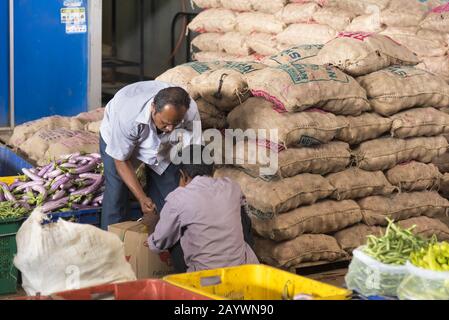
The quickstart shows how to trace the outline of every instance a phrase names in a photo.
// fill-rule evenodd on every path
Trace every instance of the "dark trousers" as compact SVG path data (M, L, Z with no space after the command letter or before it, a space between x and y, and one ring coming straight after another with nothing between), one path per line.
M113 158L106 154L106 144L100 135L100 151L104 165L105 183L105 188L101 220L101 226L105 231L109 225L139 218L142 216L136 217L132 216L130 212L130 191L117 172ZM178 166L171 164L160 176L148 167L146 171L147 184L146 193L152 200L156 206L159 214L162 211L167 195L173 191L179 186L180 174ZM175 271L178 273L186 272L187 268L185 263L184 254L179 241L176 245L169 250ZM253 240L251 232L251 221L242 206L241 216L242 214L242 222L245 241L252 247L253 245Z

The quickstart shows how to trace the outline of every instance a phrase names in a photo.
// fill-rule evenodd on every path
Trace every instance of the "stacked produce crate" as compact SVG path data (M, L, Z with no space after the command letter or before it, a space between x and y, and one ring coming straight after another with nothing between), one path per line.
M204 9L189 25L190 30L199 34L193 41L192 45L198 50L194 57L199 61L229 60L238 61L258 61L264 56L269 56L294 45L311 44L324 44L333 39L341 31L357 32L375 32L387 35L416 53L422 61L419 67L439 75L449 81L449 58L448 54L449 36L449 5L447 0L431 0L427 1L411 0L322 0L298 1L276 0L193 0L197 6Z

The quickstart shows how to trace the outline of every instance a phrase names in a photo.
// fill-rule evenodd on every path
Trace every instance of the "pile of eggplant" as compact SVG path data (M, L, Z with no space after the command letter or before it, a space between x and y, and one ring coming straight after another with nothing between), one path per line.
M17 179L10 185L0 182L0 220L12 218L17 218L17 215L24 215L30 212L37 207L41 207L44 212L57 212L72 211L96 208L100 207L102 203L104 190L103 166L100 154L95 153L91 154L83 154L77 153L65 156L42 167L38 167L30 169L21 169L24 175Z

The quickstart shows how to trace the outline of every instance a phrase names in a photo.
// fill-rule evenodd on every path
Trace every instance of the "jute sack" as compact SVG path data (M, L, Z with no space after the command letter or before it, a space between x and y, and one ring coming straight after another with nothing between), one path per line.
M448 198L449 198L449 173L445 173L442 177L440 187L439 192L443 197Z
M324 45L310 45L305 45L295 46L287 49L265 58L260 62L271 67L276 67L285 64L293 63L296 64L302 63L307 64L318 64L318 60L314 59L317 55Z
M383 235L385 231L385 228L376 226L368 226L362 223L342 230L335 233L334 236L341 248L350 254L355 249L367 243L367 236L371 235L378 236L378 237Z
M421 23L420 26L421 28L426 29L448 33L449 33L449 3L432 9Z
M326 235L302 235L292 240L277 243L270 240L255 238L255 252L260 261L275 267L284 268L296 267L302 263L311 262L331 262L349 257L341 248L333 237Z
M59 128L63 128L69 130L83 130L84 126L83 122L76 118L65 117L57 116L52 116L48 117L45 117L37 120L31 121L15 127L12 135L8 143L12 146L18 148L22 147L23 142L24 143L36 133L41 130L51 130ZM32 150L32 145L30 145L30 146Z
M354 151L354 155L360 168L369 171L386 170L392 168L398 164L414 160L425 163L430 163L434 158L445 154L448 147L448 143L444 137L440 136L438 137L426 137L405 139L387 138L382 138L368 141L361 143L359 147Z
M436 57L422 57L423 62L418 65L417 64L417 68L423 69L438 76L442 78L448 83L449 83L449 55L444 55L446 56Z
M414 226L413 233L419 236L426 238L431 238L435 235L439 241L449 241L449 228L446 224L439 220L430 218L423 216L425 217L421 217L413 218L405 220L399 222L398 225L402 228L408 229Z
M220 33L205 33L197 35L193 40L192 39L191 45L201 51L209 51L216 52L220 51L220 46L219 46L222 40L222 34Z
M223 51L229 54L233 55L250 56L253 52L249 46L247 42L247 37L237 32L228 32L223 35L220 39L219 46L219 51Z
M231 55L224 52L201 51L198 52L194 53L193 54L193 58L196 62L207 63L211 63L220 61L221 62L230 62L232 61L237 62L237 60L241 62L248 62L255 61L255 58L251 56L241 56Z
M313 14L313 18L317 23L327 25L331 27L336 30L344 30L352 21L357 15L353 12L333 7L325 7L318 10Z
M44 163L49 160L45 157L46 153L50 146L64 139L72 137L78 133L83 131L77 131L71 130L64 128L59 128L57 129L41 129L18 146L18 149L25 154L29 158L39 163Z
M209 8L220 8L221 6L221 0L193 0L193 3L200 8L208 9Z
M206 72L211 70L215 70L221 67L224 63L215 61L213 62L192 62L184 64L168 70L156 78L156 80L178 85L186 89L190 95L193 99L197 99L199 96L198 92L191 84L192 79Z
M297 45L314 44L324 44L333 39L337 35L337 31L329 26L325 25L321 25L313 23L299 23L289 25L286 29L278 34L277 38L278 42L289 45L293 46Z
M91 111L85 112L78 114L75 118L80 121L84 123L95 122L103 120L105 108L100 107L102 108L97 108ZM73 127L71 126L72 131L73 130L79 130L77 126Z
M361 211L357 203L351 200L339 201L332 201L328 200L308 206L301 207L270 219L261 219L251 216L252 226L256 233L265 238L277 241L291 240L303 234L325 234L337 231L360 222L362 219Z
M438 169L434 164L428 164L412 161L413 162L398 165L387 171L385 175L388 181L393 185L399 187L401 191L409 192L413 191L434 190L438 190L439 188L442 175Z
M368 225L376 225L385 226L388 224L387 217L396 221L404 220L409 218L423 216L433 217L446 212L449 207L449 201L443 198L436 192L425 191L420 192L404 193L396 194L390 197L378 196L367 197L358 201L358 203L362 211L363 219L364 223Z
M382 23L388 26L409 27L418 26L420 22L421 22L425 15L424 11L414 8L409 5L406 5L406 3L411 3L415 1L406 0L403 2L405 5L405 7L397 8L397 6L388 9L381 12L381 19Z
M306 148L289 148L281 151L272 144L263 144L254 141L250 142L238 143L234 146L234 164L244 169L243 170L253 176L260 176L265 179L274 180L277 178L283 178L292 177L302 173L322 174L321 175L333 172L338 172L344 170L350 163L351 157L349 145L343 142L332 142L317 146ZM277 159L277 171L271 175L267 175L260 170L263 168L269 168L270 162L275 156Z
M393 120L392 124L391 133L392 137L403 138L425 136L435 136L443 134L449 134L449 115L434 108L428 107L430 108L420 108L412 109L395 114L390 118Z
M420 37L416 35L393 33L396 31L390 31L387 29L380 34L388 36L395 41L399 43L408 49L416 54L420 57L433 57L444 56L448 50L447 45L445 42L428 39Z
M411 51L385 36L373 33L361 32L339 32L338 37L327 43L319 53L317 58L324 64L328 63L338 67L350 75L357 76L368 74L377 71L394 64L415 65L419 63L418 57Z
M72 154L77 152L88 153L99 153L99 135L91 132L83 131L79 131L71 137L65 138L49 145L49 147L45 154L45 158L43 161L39 161L38 164L42 165L46 163L45 159L57 159L62 156Z
M234 31L237 23L236 19L236 15L233 11L226 9L220 8L215 9L210 9L202 11L196 16L188 26L189 29L195 32L201 33L210 32L216 32L221 33Z
M385 27L381 22L379 17L378 14L372 14L368 15L362 15L355 18L352 21L344 30L344 31L351 32L360 32L361 29L365 32L371 32L375 33L383 31Z
M442 154L441 154L437 156L432 159L432 163L436 165L438 168L440 172L445 173L449 172L449 152L446 153Z
M270 67L248 74L247 78L249 87L254 96L258 96L263 97L274 103L279 111L284 112L296 112L303 111L310 108L320 108L324 110L335 114L352 115L360 115L362 112L370 110L370 106L366 98L366 94L363 88L359 86L355 80L338 69L329 65L324 66L305 64L285 64L277 67Z
M228 116L228 121L230 128L243 130L252 129L256 130L261 129L267 130L267 134L263 138L278 143L280 143L287 147L311 146L328 143L334 139L338 131L347 126L347 122L343 119L337 117L330 113L309 111L311 112L291 113L279 113L273 110L274 105L265 99L259 98L250 98L245 102L234 109ZM270 136L270 129L277 129L278 140Z
M236 106L243 102L251 95L247 83L247 77L258 70L265 68L264 65L256 63L246 63L226 62L220 69L209 71L202 74L192 79L191 83L199 93L202 98L215 106L222 111L229 112Z
M326 198L333 192L334 188L321 175L303 174L277 181L268 182L250 176L240 170L232 168L219 168L214 175L217 177L228 177L240 184L249 206L257 210L253 214L259 214L264 217L290 211L303 205L313 204L318 200Z
M448 46L449 44L449 33L446 33L440 32L424 29L418 29L417 33L416 33L419 37L435 41L439 41L447 44Z
M304 23L308 23L312 21L314 13L320 8L319 5L313 2L307 3L291 3L287 4L284 8L276 13L276 17L280 20L287 24Z
M377 9L376 11L385 9L391 1L389 0L323 0L322 3L323 6L331 6L350 11L355 13L359 15L362 14L368 14L373 13L373 10Z
M272 34L278 34L284 30L285 24L281 21L276 19L274 15L256 12L246 12L238 15L236 20L237 22L237 29L241 34L249 35L255 32L267 33Z
M269 13L273 14L277 12L283 8L289 0L273 0L269 1L263 0L250 0L252 4L254 10L259 11L257 12Z
M385 133L390 131L392 122L392 120L388 118L383 117L375 113L364 113L359 116L347 116L343 118L348 122L348 127L344 128L338 132L336 137L337 139L348 143L351 145L355 145L368 140L375 139L379 137Z
M365 88L372 107L377 113L388 116L392 115L402 110L409 109L418 106L431 106L436 108L440 108L449 106L449 86L443 79L423 70L408 66L391 66L387 68L358 78L359 83Z
M100 120L101 121L87 123L85 126L85 130L94 133L99 134L100 132L101 125L102 121Z
M221 129L227 127L226 116L223 112L219 111L216 107L202 99L199 99L196 101L201 120L201 123L203 130L212 128Z
M247 11L251 11L253 10L252 1L250 0L220 0L221 2L221 6L226 9L229 9L235 11L243 11L241 12Z
M328 175L326 178L335 189L335 190L331 197L337 200L356 199L376 195L391 195L397 188L393 187L388 181L382 171L371 172L362 170L357 168L350 168L344 171Z
M247 37L246 41L250 49L258 54L265 56L270 56L279 53L278 44L275 36L271 34L261 33L255 33Z

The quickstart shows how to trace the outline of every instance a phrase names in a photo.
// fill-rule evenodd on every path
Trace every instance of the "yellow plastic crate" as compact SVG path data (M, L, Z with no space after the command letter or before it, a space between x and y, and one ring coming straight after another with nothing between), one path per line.
M264 265L245 265L243 266L233 267L167 276L163 278L163 280L180 287L205 296L215 300L293 300L301 295L305 295L312 296L314 300L348 300L352 292L284 271Z
M17 179L21 177L19 176L9 176L5 177L0 177L0 182L4 182L4 183L8 184L8 185L13 183L15 179Z

